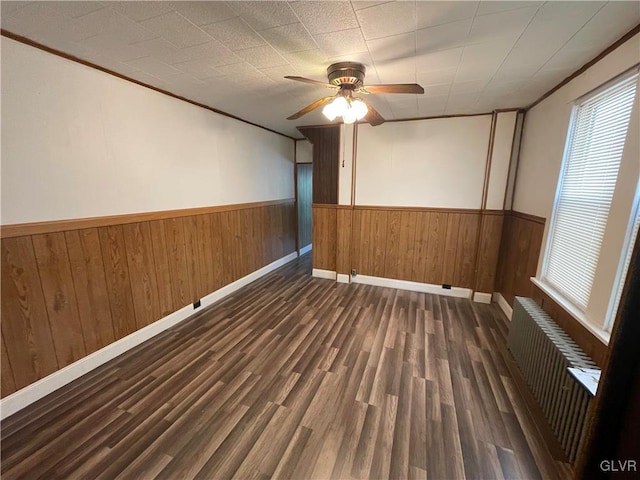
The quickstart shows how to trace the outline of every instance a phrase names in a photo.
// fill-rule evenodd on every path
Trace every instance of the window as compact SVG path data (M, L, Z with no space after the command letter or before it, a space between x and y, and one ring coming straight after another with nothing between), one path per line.
M633 249L638 237L638 233L640 228L640 198L637 194L634 209L634 215L635 219L632 223L632 227L627 237L627 241L625 245L625 253L623 260L619 266L616 282L615 290L615 294L612 298L610 309L608 313L608 317L605 324L605 330L610 331L618 309L621 298L624 285L627 275Z
M542 280L583 312L587 310L597 269L620 167L637 86L638 75L636 73L580 100L575 105L569 130L562 169L549 231L542 272Z

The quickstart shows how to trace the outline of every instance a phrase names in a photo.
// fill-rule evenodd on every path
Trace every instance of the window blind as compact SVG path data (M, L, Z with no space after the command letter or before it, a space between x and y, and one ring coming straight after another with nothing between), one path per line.
M620 165L637 84L637 74L581 102L576 108L557 195L555 209L551 224L549 248L543 278L582 310L586 309L589 300Z

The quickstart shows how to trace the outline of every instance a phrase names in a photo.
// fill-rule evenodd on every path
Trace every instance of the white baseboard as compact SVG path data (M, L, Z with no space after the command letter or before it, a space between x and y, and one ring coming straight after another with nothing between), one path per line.
M499 306L505 315L508 319L509 320L511 320L513 310L501 293L497 292L493 294L494 301L499 304Z
M490 293L476 292L473 295L473 301L476 302L480 303L489 304L492 302L492 294Z
M312 244L310 244L304 247L299 250L299 255L301 256L307 253L312 250Z
M312 275L313 277L326 279L335 280L337 279L337 273L334 271L312 268Z
M27 386L0 400L0 419L3 420L40 399L142 343L189 318L195 313L192 305L188 305L173 313L63 368ZM294 252L202 298L199 312L204 307L208 306L298 257L298 253Z
M216 302L230 294L254 281L263 276L293 260L298 257L298 253L294 251L290 254L277 260L266 266L249 274L248 275L229 284L216 291L209 294L201 299L202 308L208 306Z
M467 288L453 287L450 289L444 289L442 286L416 282L363 275L358 274L352 277L352 283L356 283L372 285L400 289L435 294L463 298L471 298L472 294L472 290Z
M348 284L351 283L350 280L350 275L346 274L337 274L337 278L336 279L338 283L344 283Z

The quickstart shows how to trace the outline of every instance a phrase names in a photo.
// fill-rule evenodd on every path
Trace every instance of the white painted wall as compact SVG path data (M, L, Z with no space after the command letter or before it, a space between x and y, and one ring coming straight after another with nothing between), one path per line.
M638 34L546 99L527 112L526 116L515 190L513 209L521 212L549 218L552 210L565 144L566 136L574 100L582 96L640 62L640 34Z
M570 119L574 101L609 81L640 62L640 34L638 34L526 113L521 153L514 196L513 210L548 218L536 277L542 277L542 261L545 254L549 223L552 213ZM613 201L593 285L591 298L586 310L576 317L598 330L604 327L616 280L616 273L620 263L635 195L637 191L640 172L640 131L638 101L636 97Z
M2 224L44 221L292 198L294 194L293 179L294 142L290 139L180 101L101 72L2 37Z
M296 163L312 163L313 157L313 145L307 139L303 139L295 142L296 146Z
M364 125L358 126L356 177L356 205L406 206L480 209L481 203L491 122L491 115L469 117L444 118L402 122L391 122L375 127Z
M517 116L517 112L513 112L501 112L496 115L496 123L494 137L494 142L492 152L490 173L487 194L487 198L486 209L503 209L507 184L515 124Z
M338 204L343 205L351 205L352 195L351 191L352 187L353 157L353 144L356 126L354 124L346 125L341 125L340 146L340 162L338 172Z

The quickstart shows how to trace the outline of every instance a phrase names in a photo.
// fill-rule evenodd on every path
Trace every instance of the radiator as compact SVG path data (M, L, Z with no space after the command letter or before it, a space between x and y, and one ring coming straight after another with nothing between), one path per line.
M567 367L586 368L598 368L593 362L580 348L531 298L515 297L512 318L508 339L508 346L560 444L570 461L574 463L583 433L587 412L592 396L575 379L568 371Z

